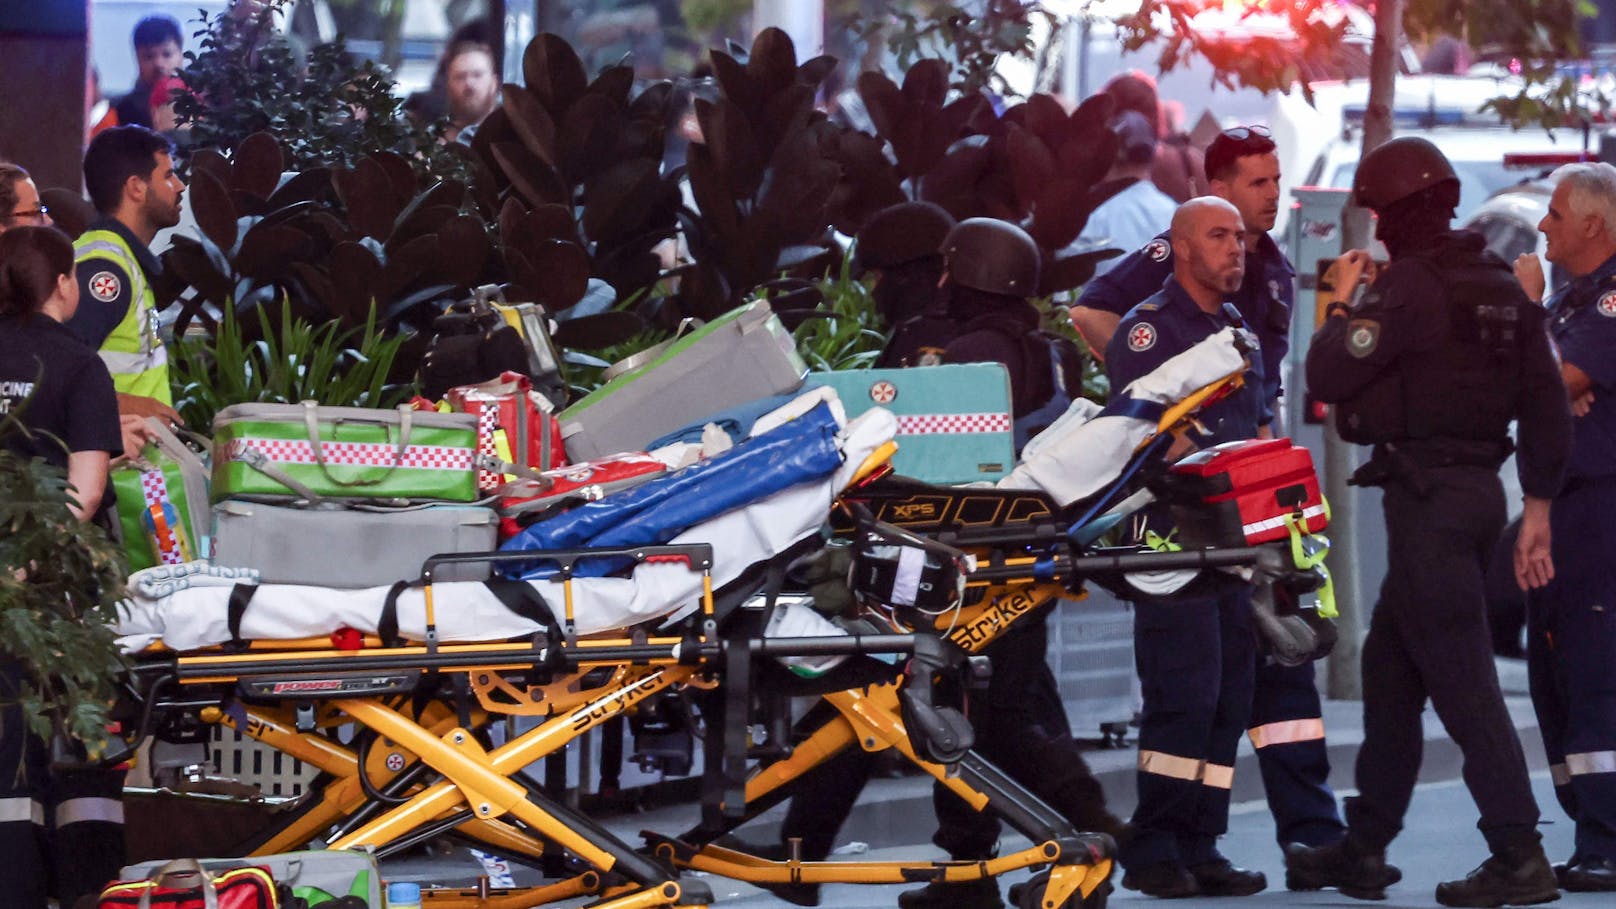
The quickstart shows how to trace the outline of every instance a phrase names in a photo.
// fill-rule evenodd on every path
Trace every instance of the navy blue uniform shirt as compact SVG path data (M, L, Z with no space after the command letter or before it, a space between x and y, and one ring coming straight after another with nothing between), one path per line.
M1203 311L1175 279L1169 278L1160 291L1132 309L1125 315L1107 347L1105 363L1113 400L1117 398L1129 383L1155 369L1169 359L1228 326L1229 322L1222 314L1211 314ZM1202 447L1256 437L1262 414L1266 411L1260 387L1253 376L1248 373L1248 383L1201 412L1200 421L1211 433L1209 438L1196 440Z
M1289 349L1289 330L1295 295L1294 269L1268 234L1261 234L1256 249L1247 253L1245 275L1240 289L1230 298L1261 345L1262 356L1252 367L1260 374L1249 379L1265 389L1263 425L1271 421L1274 402L1282 391L1280 367ZM1076 304L1124 316L1134 306L1159 290L1173 273L1174 261L1169 232L1164 232L1141 248L1123 257L1116 266L1086 284Z
M1562 361L1573 365L1589 376L1594 399L1587 415L1574 418L1571 456L1567 471L1567 479L1589 479L1616 475L1616 257L1610 258L1589 275L1574 280L1549 300L1549 332Z

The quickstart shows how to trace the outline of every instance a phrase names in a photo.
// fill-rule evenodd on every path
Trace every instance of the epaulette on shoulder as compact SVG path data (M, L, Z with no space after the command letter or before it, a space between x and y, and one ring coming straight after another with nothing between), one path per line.
M1161 303L1143 302L1136 305L1135 309L1140 312L1154 312L1160 309Z

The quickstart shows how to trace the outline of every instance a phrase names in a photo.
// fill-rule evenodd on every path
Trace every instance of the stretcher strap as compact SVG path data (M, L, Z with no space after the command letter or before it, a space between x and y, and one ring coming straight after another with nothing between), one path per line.
M528 582L495 577L483 582L491 593L510 611L539 625L543 630L546 638L551 645L550 652L558 661L561 656L559 645L561 639L556 618L542 595Z
M410 586L408 581L400 581L394 583L389 589L385 597L382 611L378 619L377 631L384 647L399 647L405 642L398 632L398 600L403 591Z
M232 587L228 600L227 609L228 630L231 636L230 647L241 648L246 647L248 642L241 636L241 628L245 613L257 589L257 585L237 584Z

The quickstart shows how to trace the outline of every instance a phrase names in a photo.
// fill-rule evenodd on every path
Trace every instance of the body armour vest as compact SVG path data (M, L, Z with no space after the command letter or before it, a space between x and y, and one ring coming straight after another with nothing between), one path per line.
M1437 343L1432 348L1405 353L1354 398L1337 409L1337 428L1346 441L1363 444L1426 439L1503 442L1518 405L1519 378L1525 345L1532 332L1543 332L1544 310L1527 299L1508 265L1492 253L1461 242L1444 244L1408 258L1406 267L1430 269L1446 291L1442 301L1396 299L1395 273L1387 273L1394 286L1383 288L1383 298L1406 307L1441 306ZM1390 309L1378 314L1368 305L1358 316L1369 318L1384 315L1383 330L1396 331L1407 317Z

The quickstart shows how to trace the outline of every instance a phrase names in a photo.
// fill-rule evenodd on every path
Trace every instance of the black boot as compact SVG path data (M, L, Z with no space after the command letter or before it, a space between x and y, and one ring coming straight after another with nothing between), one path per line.
M1508 905L1524 905L1548 902L1558 899L1560 895L1556 876L1539 843L1534 842L1499 849L1463 879L1438 884L1435 893L1436 900L1444 906L1486 909Z
M1386 899L1385 888L1402 879L1400 870L1386 863L1384 851L1360 847L1345 839L1337 843L1316 847L1293 843L1286 847L1286 885L1288 890L1305 891L1333 887L1343 895L1356 899L1381 900Z
M1000 909L1004 906L996 877L951 883L935 881L923 887L900 893L897 901L900 909Z
M1211 861L1188 866L1188 870L1195 881L1202 896L1245 896L1254 894L1266 889L1267 883L1264 873L1234 866L1228 859L1220 857Z
M1149 896L1165 899L1185 898L1200 895L1201 891L1196 878L1180 861L1166 861L1126 871L1121 884L1126 889L1139 891Z
M1561 883L1562 888L1570 892L1616 892L1616 861L1598 856L1586 856L1572 863L1565 868Z

